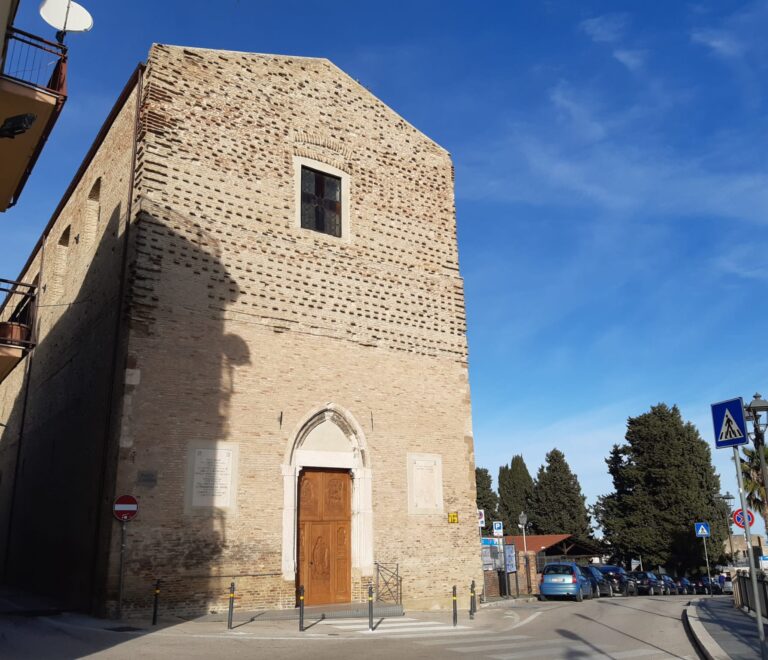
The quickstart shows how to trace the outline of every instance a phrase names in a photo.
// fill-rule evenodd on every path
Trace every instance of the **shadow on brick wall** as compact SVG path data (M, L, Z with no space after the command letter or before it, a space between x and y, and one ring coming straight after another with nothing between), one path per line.
M111 514L113 498L121 494L134 494L141 502L137 519L127 524L122 614L150 612L155 579L163 580L163 604L202 614L225 603L229 579L226 568L226 509L193 505L192 495L196 483L198 498L205 497L205 468L189 462L191 446L215 448L227 438L229 409L237 368L250 362L249 346L238 336L224 332L224 313L240 291L220 259L218 241L208 234L200 219L183 218L140 202L129 234L127 283L122 310L120 282L123 270L124 212L119 205L111 210L78 292L53 301L48 291L41 292L39 343L30 356L28 379L15 401L0 439L0 455L4 453L4 480L16 473L11 500L0 503L10 513L3 574L7 584L56 598L63 608L112 615L117 610L120 524ZM76 240L69 249L84 245Z

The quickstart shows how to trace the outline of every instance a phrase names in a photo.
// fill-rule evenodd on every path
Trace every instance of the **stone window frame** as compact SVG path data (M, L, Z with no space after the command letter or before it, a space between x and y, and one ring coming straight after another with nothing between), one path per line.
M354 219L350 202L352 178L349 173L342 170L325 162L302 156L293 155L294 179L294 210L292 226L303 232L310 232L316 238L334 241L350 242L353 236L352 229ZM302 167L306 167L337 178L341 179L341 237L326 233L309 229L303 228L301 222L301 197Z

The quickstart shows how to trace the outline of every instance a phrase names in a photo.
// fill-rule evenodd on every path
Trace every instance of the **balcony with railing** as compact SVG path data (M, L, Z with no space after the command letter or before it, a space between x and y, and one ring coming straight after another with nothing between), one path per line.
M4 380L35 344L33 328L36 305L37 285L0 278L0 292L7 294L0 312L0 357L0 383Z
M60 96L66 96L66 70L67 48L62 44L45 40L30 33L14 28L10 28L7 35L6 51L3 60L2 77Z
M3 45L2 68L0 72L0 211L4 211L16 202L48 136L56 121L66 99L67 50L64 45L46 40L16 28L9 28Z

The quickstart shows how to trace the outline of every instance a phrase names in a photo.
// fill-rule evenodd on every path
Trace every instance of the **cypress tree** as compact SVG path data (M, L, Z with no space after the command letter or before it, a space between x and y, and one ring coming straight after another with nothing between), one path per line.
M514 455L509 466L502 465L499 470L498 488L499 500L499 518L503 521L506 534L517 534L518 519L521 512L527 512L533 489L533 480L529 472L522 455Z
M475 468L476 477L477 509L484 509L486 524L482 529L483 535L490 535L492 531L492 521L497 518L498 497L492 488L491 480L491 476L488 470L484 468Z
M529 519L535 532L542 534L571 534L575 539L584 540L589 539L591 535L590 519L586 504L586 499L582 493L578 479L566 462L564 454L557 449L553 449L545 457L545 465L540 467L533 489L529 510Z
M606 461L614 484L614 492L599 499L595 512L606 539L618 556L626 560L642 556L644 566L662 565L678 575L704 567L703 542L695 536L694 522L709 522L712 535L708 542L711 563L715 563L723 554L726 527L727 507L719 496L720 482L712 464L710 448L692 424L683 420L678 407L659 404L640 416L628 419L624 446L615 445Z

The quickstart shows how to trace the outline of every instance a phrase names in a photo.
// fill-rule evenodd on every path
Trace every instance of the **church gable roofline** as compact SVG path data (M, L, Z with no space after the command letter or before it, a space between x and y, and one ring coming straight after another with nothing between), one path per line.
M358 91L372 99L389 113L401 121L417 135L427 141L450 158L450 152L437 142L415 126L367 88L367 87L329 59L321 57L260 53L245 51L206 48L160 43L154 42L151 47L147 64L151 64L153 49L160 49L181 52L204 59L210 57L219 57L228 55L242 57L251 57L255 59L280 61L285 63L300 62L310 63L324 67L351 83Z

